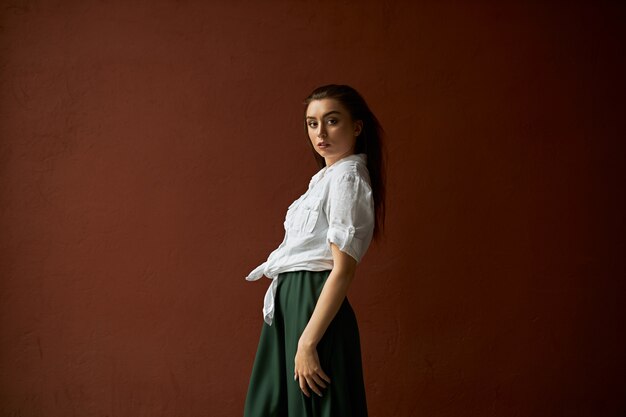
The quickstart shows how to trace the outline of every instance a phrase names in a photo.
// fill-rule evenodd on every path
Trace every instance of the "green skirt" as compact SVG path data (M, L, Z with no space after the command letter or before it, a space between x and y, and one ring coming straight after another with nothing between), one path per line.
M300 389L298 382L294 380L294 360L300 335L308 323L325 282L331 272L327 271L296 271L282 273L278 276L274 318L271 326L264 322L248 388L243 417L367 417L367 410L358 327L354 312L346 297L317 346L321 367L331 380L326 388L321 388L322 398L309 389L311 397L307 397Z

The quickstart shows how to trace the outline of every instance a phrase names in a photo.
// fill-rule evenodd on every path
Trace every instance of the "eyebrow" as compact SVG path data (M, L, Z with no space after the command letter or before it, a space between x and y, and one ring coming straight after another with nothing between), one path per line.
M340 114L342 113L336 110L332 110L324 114L322 117L323 118L327 117L329 115L335 113ZM315 119L315 117L311 116L306 116L306 119Z

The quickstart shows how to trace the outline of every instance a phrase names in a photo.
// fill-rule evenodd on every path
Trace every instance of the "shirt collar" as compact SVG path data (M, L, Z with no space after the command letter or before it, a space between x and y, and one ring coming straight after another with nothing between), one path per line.
M367 155L364 153L360 153L358 154L353 154L345 157L337 161L330 166L323 169L326 169L328 173L329 172L333 170L336 166L342 163L350 161L357 161L366 164L367 159Z
M311 179L309 186L310 188L317 183L327 172L331 172L335 167L342 163L352 161L356 161L361 163L366 164L367 160L367 155L364 153L360 153L358 154L352 154L341 159L329 166L326 166L318 171Z

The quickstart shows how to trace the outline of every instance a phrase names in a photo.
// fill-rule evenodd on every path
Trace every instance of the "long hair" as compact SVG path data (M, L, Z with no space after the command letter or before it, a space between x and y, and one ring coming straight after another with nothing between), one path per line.
M366 103L362 96L353 88L347 85L328 84L317 88L304 100L304 109L305 115L304 128L307 139L319 167L323 168L326 164L324 158L317 153L308 137L308 133L306 121L306 112L311 101L329 98L338 100L349 112L353 121L361 120L363 125L355 146L355 154L362 153L367 154L367 166L370 178L374 200L375 216L375 224L373 234L373 239L379 239L384 228L385 210L386 174L385 169L386 162L384 145L383 141L384 131L381 125Z

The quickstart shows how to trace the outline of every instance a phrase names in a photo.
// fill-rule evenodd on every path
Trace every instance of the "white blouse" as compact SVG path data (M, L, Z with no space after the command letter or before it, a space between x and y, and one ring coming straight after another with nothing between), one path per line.
M366 154L354 154L343 158L319 170L311 179L307 191L289 206L284 222L285 236L282 243L269 256L265 262L257 267L245 279L249 281L256 281L264 275L273 280L264 297L263 313L265 322L271 325L274 315L274 300L276 293L278 275L283 272L299 270L321 271L333 269L333 261L330 243L335 243L340 250L350 255L359 263L370 245L374 227L374 204L369 175L366 164Z

